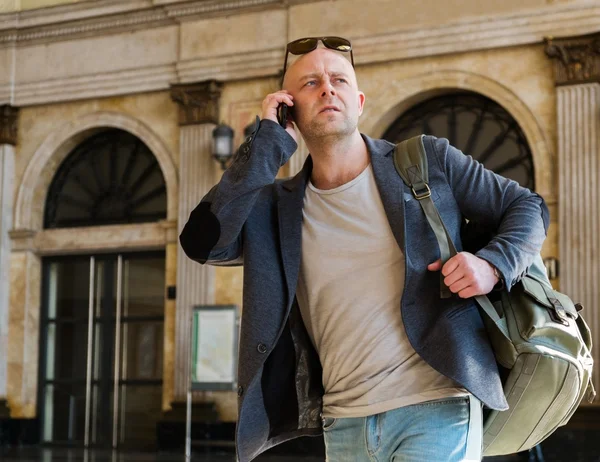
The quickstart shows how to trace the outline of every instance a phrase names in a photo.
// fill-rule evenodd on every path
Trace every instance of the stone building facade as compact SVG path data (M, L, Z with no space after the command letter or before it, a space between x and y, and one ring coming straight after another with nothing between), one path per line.
M65 388L59 381L48 381L51 330L57 325L48 314L54 265L64 265L71 258L86 258L86 267L98 269L105 255L115 256L108 276L119 278L130 255L151 254L158 259L162 323L157 331L140 327L136 342L152 342L154 379L159 412L165 413L185 401L189 368L190 306L205 304L241 304L242 276L240 268L206 268L185 259L176 238L190 211L222 173L212 156L212 131L221 121L233 127L237 145L245 128L259 112L264 95L278 89L286 42L305 36L338 35L352 40L359 84L368 99L359 129L370 136L382 137L399 118L432 98L466 94L480 97L501 107L522 134L532 162L532 183L550 206L552 224L542 255L554 265L558 261L561 275L553 282L586 305L587 318L595 335L600 331L600 210L597 206L600 138L600 4L593 0L505 0L501 2L463 1L460 6L437 0L419 2L338 0L183 0L81 1L40 0L9 3L0 10L0 410L14 419L38 419L51 400L43 390ZM70 155L88 140L111 129L132 135L153 154L164 181L164 217L150 221L65 227L48 225L49 192ZM220 420L236 421L235 392L195 392L195 402L215 402ZM94 396L81 389L67 393L75 421ZM307 153L302 143L281 175L298 172ZM96 359L83 355L86 368L95 369ZM123 354L116 345L107 355ZM598 341L593 354L600 361ZM74 276L65 283L76 284Z

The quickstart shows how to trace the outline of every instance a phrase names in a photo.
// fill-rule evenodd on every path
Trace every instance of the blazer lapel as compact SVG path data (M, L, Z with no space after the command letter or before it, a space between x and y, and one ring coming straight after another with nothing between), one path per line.
M288 307L291 303L295 294L299 272L301 255L302 221L302 211L306 185L312 169L312 160L309 155L300 173L290 179L280 184L278 202L279 237L285 277L289 296Z
M278 212L280 245L285 276L289 296L288 307L295 295L301 260L302 213L305 189L312 170L312 159L309 155L301 171L295 176L279 185L278 192ZM384 140L374 140L362 134L368 149L375 178L384 208L393 233L399 246L405 254L405 229L403 191L403 183L393 164L392 153L395 145Z
M385 211L393 233L400 247L406 256L405 241L405 228L404 205L403 192L404 194L404 184L401 178L398 174L394 166L392 155L395 145L387 141L378 139L374 140L364 135L362 135L371 156L371 162L375 179Z

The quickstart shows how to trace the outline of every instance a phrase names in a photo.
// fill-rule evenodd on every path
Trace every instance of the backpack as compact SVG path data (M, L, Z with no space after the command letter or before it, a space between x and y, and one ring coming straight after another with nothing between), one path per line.
M545 439L560 426L566 424L585 396L591 402L596 395L591 381L593 362L591 352L592 344L590 330L579 313L582 308L567 296L553 289L547 277L541 256L538 255L524 277L509 290L494 292L493 303L488 296L475 296L498 365L509 410L504 411L486 410L483 428L483 455L489 456L510 454L530 449ZM420 204L437 238L443 263L458 253L431 197L431 190L428 184L428 166L422 135L404 141L397 145L394 154L394 163L397 171ZM444 283L440 271L442 297L452 296Z

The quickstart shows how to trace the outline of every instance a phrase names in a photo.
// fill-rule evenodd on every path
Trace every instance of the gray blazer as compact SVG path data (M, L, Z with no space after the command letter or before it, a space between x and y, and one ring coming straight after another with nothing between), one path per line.
M278 170L296 150L297 144L277 123L263 119L240 148L232 165L191 214L180 236L181 245L188 256L198 262L216 265L244 265L243 311L239 351L237 451L240 462L249 461L272 446L299 436L321 434L322 372L318 356L309 340L298 310L295 294L300 264L303 194L313 165L310 156L299 174L288 180L275 180ZM394 169L392 155L394 144L363 136L370 155L375 178L392 231L405 256L407 274L400 308L409 340L418 354L435 369L459 383L492 409L507 409L498 369L475 302L458 298L440 299L439 274L427 271L427 265L439 258L437 242L417 202ZM435 203L459 251L462 247L460 231L465 218L474 220L498 234L476 254L497 267L509 287L519 280L540 250L546 233L547 209L541 197L511 181L497 175L450 145L447 140L427 136L424 140L428 158L430 185Z

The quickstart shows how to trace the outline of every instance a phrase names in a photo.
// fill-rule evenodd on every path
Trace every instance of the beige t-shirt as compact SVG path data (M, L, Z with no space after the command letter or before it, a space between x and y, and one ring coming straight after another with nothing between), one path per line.
M469 394L453 381L437 372L418 356L408 341L402 320L400 306L405 276L405 264L404 257L391 231L374 178L371 165L350 182L331 190L318 190L309 182L304 200L302 238L302 256L297 295L302 317L322 363L324 391L323 415L327 417L362 417L417 403L441 398Z

